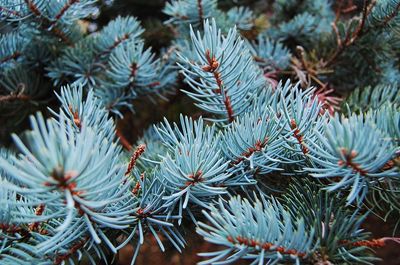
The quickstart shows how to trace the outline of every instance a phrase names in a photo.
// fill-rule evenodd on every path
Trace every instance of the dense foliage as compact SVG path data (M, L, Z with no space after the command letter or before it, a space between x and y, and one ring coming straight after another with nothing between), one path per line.
M72 0L0 0L0 264L77 264L81 262L113 264L119 251L127 245L133 246L132 265L136 260L140 247L153 236L162 251L169 244L180 252L185 251L185 225L193 223L197 233L207 241L219 246L214 252L199 253L203 264L226 264L242 259L254 264L371 264L378 259L373 250L391 241L400 241L395 236L400 214L400 111L400 0L332 1L328 0L246 1L247 5L241 6L234 1L200 0L167 0L162 10L163 24L154 21L143 26L136 17L124 13L120 1ZM164 116L165 104L171 108L183 102L185 114L176 113L143 130L143 135L131 142L132 136L126 138L119 125L144 112ZM381 216L392 228L387 237L373 238L363 225L370 214ZM155 49L148 46L155 40L159 41ZM132 122L127 131L135 130Z

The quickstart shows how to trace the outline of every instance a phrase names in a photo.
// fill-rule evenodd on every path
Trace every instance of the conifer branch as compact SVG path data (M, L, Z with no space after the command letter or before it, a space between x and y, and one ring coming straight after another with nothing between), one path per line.
M385 246L388 241L392 241L397 243L400 244L400 238L388 237L381 237L383 238L376 239L364 240L352 242L350 244L353 246L358 247L362 246L364 247L375 248L381 248ZM342 243L344 244L348 244L350 243L346 240L343 240Z
M244 245L248 247L255 248L260 248L266 251L275 251L283 255L293 255L302 258L306 256L306 253L298 252L297 250L293 249L288 249L282 246L274 245L273 243L269 242L259 242L252 239L247 238L239 236L235 238L230 237L232 236L228 236L227 239L230 242L234 244Z
M60 20L65 13L71 6L77 2L81 1L79 0L68 0L68 1L61 9L58 14L56 14L54 18L56 19L52 22L51 26L52 25L54 25L59 20Z
M70 247L66 253L57 255L54 261L54 264L57 265L63 264L63 263L77 252L82 248L83 248L88 241L88 238L85 238L75 243Z
M357 27L352 33L348 30L344 39L345 40L341 40L341 38L337 33L336 36L340 39L337 39L338 46L334 53L324 62L324 66L327 67L335 63L338 57L340 57L343 52L349 47L353 45L364 33L364 27L368 16L371 12L376 3L376 0L372 0L370 4L368 0L364 0L362 15ZM336 22L333 22L332 25L335 33L337 30Z
M400 212L399 187L400 91L398 85L400 73L396 59L400 4L396 1L364 1L361 13L352 1L340 1L334 6L330 0L273 1L272 19L256 15L250 8L234 6L221 11L216 0L168 0L163 11L169 18L165 23L174 32L171 46L154 51L146 46L150 40L135 16L117 17L104 26L97 16L102 10L94 0L66 0L60 1L28 0L20 1L0 0L0 10L5 30L0 37L0 90L0 137L13 139L15 151L0 147L0 263L5 265L24 264L59 264L89 261L94 264L107 262L128 244L134 246L132 264L148 238L153 237L162 251L166 250L165 239L180 252L187 245L181 232L191 220L204 240L219 246L220 250L199 254L207 259L199 264L232 263L240 259L256 264L295 263L356 263L373 264L377 259L372 250L386 246L389 241L400 242L398 238L386 237L375 239L363 228L371 209L387 214ZM164 100L177 91L183 91L202 111L179 117L179 122L164 121L149 128L136 143L130 143L116 125L113 115L123 119L127 111L141 112L134 99L147 97L159 106L158 97ZM42 109L47 102L51 107L45 117L40 112L30 118L31 130L17 135L32 109ZM279 79L290 75L300 80L297 84ZM175 104L176 95L169 103L162 103L163 109ZM57 103L48 93L56 89Z
M379 22L378 24L368 28L367 29L365 32L366 33L370 31L372 29L381 28L385 28L395 17L399 15L400 7L400 3L397 3L395 7L393 9L391 13L385 15L384 19L380 21Z
M300 145L303 153L305 155L307 154L309 150L308 149L304 144L303 137L300 132L300 131L297 126L296 122L293 118L290 122L291 129L293 130L293 135L296 139Z
M393 19L399 14L400 8L400 3L398 3L395 8L384 20L380 25L379 23L379 27L384 27Z
M45 204L40 204L40 205L36 207L35 211L35 215L40 216L42 215L46 208ZM29 230L32 231L37 231L41 224L41 222L34 222L29 225ZM42 234L44 232L42 231L38 231Z
M339 166L347 166L352 168L355 172L360 174L363 176L367 176L368 172L367 171L362 169L358 163L353 162L353 159L355 159L357 155L357 152L353 150L350 152L345 148L341 148L341 152L345 160L339 160L338 163Z
M198 5L197 9L198 7L199 18L200 22L202 22L204 18L203 17L203 13L202 0L197 0L197 7Z
M117 47L123 42L127 40L129 40L130 36L129 34L125 34L121 37L116 39L112 45L108 47L105 48L103 52L99 53L95 58L95 61L99 61L101 56L109 54Z
M221 78L221 73L217 71L218 67L219 67L219 63L216 59L214 55L212 59L210 56L210 51L211 50L207 49L205 54L208 65L201 67L204 71L212 73L214 77L215 81L218 86L217 90L216 88L216 93L221 94L223 94L224 99L224 103L227 113L228 117L228 121L231 122L234 120L234 115L231 103L230 98L227 93L227 92L224 88L224 84L222 79Z
M72 42L64 32L60 29L54 26L53 27L53 22L48 19L47 17L43 16L37 5L32 1L30 0L24 0L26 4L33 14L43 22L44 23L40 23L40 26L45 30L50 30L55 36L59 38L65 43L70 46L74 46Z
M263 148L265 148L268 142L268 138L265 138L263 141L259 140L257 140L254 146L255 147L249 147L246 151L241 154L241 157L238 158L232 162L231 163L232 165L236 165L253 155L254 153L262 151Z
M3 58L0 60L0 64L4 63L11 60L15 60L16 59L22 55L22 53L18 51L17 51L12 54Z
M9 8L3 7L5 6L0 6L0 11L5 12L11 14L15 16L22 17L21 13L15 10L13 10Z

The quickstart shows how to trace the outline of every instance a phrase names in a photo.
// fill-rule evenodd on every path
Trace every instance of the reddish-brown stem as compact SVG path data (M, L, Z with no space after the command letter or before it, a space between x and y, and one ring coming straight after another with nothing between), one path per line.
M1 229L3 233L13 234L18 233L25 237L30 235L30 232L26 229L23 227L13 224L12 225L0 223L0 231Z
M133 189L132 190L132 194L136 196L139 192L141 188L141 186L140 181L137 181ZM140 176L140 178L143 182L145 175L144 171Z
M0 6L0 11L2 12L6 12L15 16L23 17L22 16L19 12L18 12L14 10L11 10L7 8Z
M151 215L151 212L144 212L146 211L142 208L139 208L136 212L136 216L140 219L145 219Z
M223 96L224 98L224 105L226 109L228 117L228 121L230 122L234 121L234 113L230 98L223 86L224 86L223 81L221 78L221 73L217 71L218 67L219 67L219 63L213 55L211 58L210 52L207 48L206 55L205 53L208 64L202 67L202 69L206 72L212 73L215 80L217 84L218 88L215 89L216 93L221 94L223 90L224 92Z
M69 109L70 112L73 116L73 121L76 126L80 129L81 129L82 123L80 118L79 117L79 113L77 111L73 110L71 105L70 104Z
M10 94L8 95L4 95L0 96L0 102L11 102L19 100L22 101L26 101L30 100L30 97L26 95L22 94Z
M233 122L234 120L234 114L230 99L230 97L228 96L226 91L224 91L225 98L224 103L225 107L227 111L228 116L228 120L229 122Z
M374 248L384 247L383 246L385 245L385 241L380 239L373 239L371 240L364 240L355 242L350 245L352 245L356 247L363 246Z
M187 181L185 184L186 188L188 186L193 186L203 181L203 177L202 176L203 174L201 170L198 171L194 174L192 174L188 176L191 180Z
M116 132L115 132L120 141L121 145L127 150L130 151L132 149L132 145L129 142L120 131L121 130L116 129Z
M336 23L332 23L332 27L334 31L336 36L337 46L340 47L342 46L342 41L340 36L339 31L337 27Z
M236 165L245 160L245 158L247 158L251 156L253 154L257 152L259 152L267 145L268 139L269 138L265 138L263 141L259 140L257 140L253 147L249 147L246 151L241 154L242 155L230 164L235 165Z
M65 43L68 45L73 45L72 41L66 36L64 32L59 29L55 27L51 27L53 26L53 22L48 19L49 18L44 17L37 6L30 0L25 0L25 2L28 7L34 15L42 20L41 27L47 29L45 30L50 29L50 33L51 32Z
M341 148L341 152L345 159L346 160L339 160L338 165L341 166L345 166L350 167L354 170L353 171L358 173L364 176L366 176L368 172L362 169L359 164L356 163L352 160L357 156L357 152L353 150L350 152L345 148Z
M361 21L358 26L356 30L352 35L352 39L356 38L361 35L364 28L365 23L367 18L367 16L369 12L368 10L371 10L368 7L368 0L365 0L364 3L362 17ZM374 3L373 1L372 3ZM352 42L354 42L353 40Z
M21 53L17 51L12 54L3 58L0 60L0 64L4 63L10 60L17 59L20 55L21 57Z
M297 140L301 147L303 154L307 154L309 152L308 148L304 145L304 142L303 135L300 134L300 130L298 128L295 120L293 118L290 123L291 129L294 130L293 135Z
M66 36L64 32L57 28L53 27L51 30L51 32L52 32L58 37L65 43L68 45L72 46L73 44L73 42Z
M349 32L350 31L346 32L345 40L343 41L341 40L339 35L337 34L336 33L337 38L340 38L336 41L341 45L338 45L338 47L332 55L324 64L325 67L332 65L337 59L346 49L347 48L355 43L365 32L363 32L366 20L368 15L371 11L377 0L373 0L368 6L368 0L364 0L364 5L363 10L362 17L356 29L353 33ZM332 23L333 30L336 32L337 28L336 24L337 20Z
M342 10L343 2L344 2L343 0L339 0L338 2L337 0L338 4L335 15L335 23L339 20Z
M70 171L64 172L62 168L56 168L58 169L54 169L52 174L52 178L58 182L54 184L50 182L45 182L44 185L49 187L54 186L62 190L68 190L72 196L80 196L85 192L81 191L77 191L76 189L77 185L75 181L70 181L71 179L76 177L77 173L78 172L72 171ZM76 209L77 209L79 214L83 215L85 213L84 212L80 205L81 204L76 201L74 201L74 205Z
M51 24L55 24L65 13L72 5L80 1L78 0L71 0L67 2L55 17L55 21Z
M152 88L158 86L161 84L159 81L156 81L151 83L148 85L151 89Z
M203 21L203 11L202 4L202 0L197 0L198 10L199 18L201 24Z
M306 256L306 253L298 252L297 250L293 249L289 249L282 246L277 246L272 243L268 242L259 242L253 239L249 239L244 237L238 236L235 238L228 236L227 239L230 242L234 244L247 245L245 246L256 248L256 247L261 248L267 251L275 251L281 253L279 254L295 255L302 258L302 257Z
M340 11L344 14L346 14L356 10L357 8L357 6L355 5L350 5L350 6Z
M396 154L394 158L393 158L387 162L385 164L382 168L381 170L383 171L388 170L389 170L395 167L395 166L400 164L400 154Z
M70 191L72 195L80 195L83 193L80 191L76 191L76 182L70 182L71 179L75 177L77 173L73 171L63 172L58 169L55 169L52 174L52 178L57 181L57 185L56 183L55 186L63 190L68 190ZM44 185L47 186L53 186L54 184L49 182L45 182Z
M354 4L353 1L349 1L348 5L346 5L348 6L344 8L340 11L344 14L346 14L355 11L353 10L357 10L357 5Z
M113 44L104 51L98 55L97 56L95 59L95 61L98 61L100 57L100 56L105 55L109 53L114 49L121 43L126 40L129 39L129 34L125 34L120 38L116 39Z
M56 265L63 264L61 263L69 258L78 251L85 245L89 238L85 238L72 245L70 249L67 252L67 253L57 255L57 256L54 261L54 264Z
M45 234L48 232L45 230L39 230L39 225L40 227L41 222L32 222L28 227L28 229L25 228L17 225L0 224L0 229L4 232L12 234L17 233L21 234L24 237L29 237L31 232L38 232L41 234ZM35 210L35 215L40 217L43 213L45 209L45 205L44 204L40 204Z
M378 239L364 240L358 241L350 243L350 245L357 247L363 246L371 248L380 248L385 246L387 242L388 241L392 241L400 244L400 238L388 237L383 237ZM344 244L349 244L349 241L347 240L342 240L341 243Z
M395 10L381 22L378 26L379 27L383 27L387 25L392 19L397 16L400 10L400 4L399 2L396 6Z
M126 171L125 174L125 176L129 175L134 167L138 158L143 154L146 148L146 145L144 144L140 144L133 153L132 155Z
M35 210L35 215L37 216L41 216L43 213L45 209L45 205L44 204L40 204ZM32 231L38 231L41 222L34 222L29 225L29 230ZM46 231L39 231L42 235Z
M25 0L25 2L30 10L31 10L34 15L35 13L35 16L39 16L38 17L42 15L40 11L36 5L30 0Z
M132 63L131 67L130 65L131 72L130 77L134 78L135 77L137 73L138 67L136 63Z

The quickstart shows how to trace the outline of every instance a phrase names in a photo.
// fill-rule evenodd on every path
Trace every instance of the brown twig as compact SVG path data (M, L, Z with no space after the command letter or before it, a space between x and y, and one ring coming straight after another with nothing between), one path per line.
M204 14L203 16L202 0L197 0L198 11L200 22L201 23L203 22L203 18Z
M45 206L44 204L40 204L40 205L36 207L35 211L35 215L37 216L41 216L45 210ZM29 230L32 231L38 231L41 224L41 222L34 222L29 225ZM47 233L44 231L39 231L40 234Z
M120 131L121 130L116 129L116 132L115 132L120 141L120 142L125 149L129 151L132 149L132 145L129 142L123 135Z
M135 62L131 64L130 68L131 72L130 74L130 78L135 78L138 70L138 67L136 63Z
M75 181L71 181L77 177L78 173L74 171L67 171L65 172L63 168L61 167L54 169L51 175L53 179L57 182L56 183L48 181L44 182L43 185L47 187L54 187L61 190L65 191L69 191L71 195L79 197L85 193L81 190L77 190L77 184ZM72 200L74 201L74 206L77 210L80 215L84 215L85 213L84 209L81 207L81 203L76 200Z
M368 1L366 0L364 2L362 17L360 22L356 30L352 35L350 42L353 43L357 37L361 35L367 18L367 16L371 10L371 5L375 5L376 1L372 1L369 7L368 5Z
M341 40L340 36L337 29L336 21L332 22L332 27L335 32L337 38L338 47L332 55L324 64L325 67L332 65L337 59L346 49L347 48L355 43L365 32L363 32L365 24L367 17L370 13L373 7L376 3L376 0L374 0L369 4L368 5L369 0L364 0L364 3L362 16L360 21L355 31L351 33L350 31L346 31L346 35L344 40Z
M241 154L241 157L238 158L231 163L232 165L236 165L245 160L245 158L248 158L253 154L257 152L259 152L266 146L268 142L268 138L265 138L263 141L259 140L257 140L253 147L249 147L246 151Z
M21 234L24 237L29 237L30 235L30 231L23 227L19 225L14 224L10 224L0 223L0 230L4 233L12 234L17 233Z
M350 243L350 245L357 247L363 246L371 248L380 248L385 246L388 241L392 241L397 243L400 244L400 238L390 237L383 237L378 239L364 240L358 241ZM344 240L340 243L347 244L350 242L348 240Z
M74 254L79 251L82 247L84 247L89 238L84 238L71 246L70 248L66 253L57 255L54 261L54 264L57 265L64 263L62 262L68 259Z
M78 0L71 0L67 2L55 17L55 21L53 23L55 24L65 13L72 5L80 1Z
M54 23L44 16L42 14L39 9L35 4L35 3L30 0L25 0L25 2L28 7L35 16L42 20L43 23L40 23L41 27L45 29L46 30L50 30L55 36L59 38L65 43L68 45L72 46L73 42L69 39L63 31L53 26L55 24Z
M3 13L3 11L13 15L16 16L22 17L21 13L17 12L19 11L11 10L2 6L0 6L0 11L2 11Z
M342 8L344 0L340 0L337 2L339 2L336 10L335 19L335 23L339 20L342 10Z
M187 177L191 180L187 181L186 181L185 185L186 187L189 186L194 186L199 183L203 181L204 180L202 176L203 174L201 170L199 170L194 174L192 174Z
M25 2L30 10L31 10L34 15L38 17L42 16L41 12L40 11L36 5L30 0L25 0Z
M214 55L211 59L210 50L207 49L205 56L206 56L207 62L208 64L202 67L202 69L206 72L212 73L216 82L218 87L215 91L219 94L223 93L224 103L227 113L229 122L232 122L234 119L234 112L232 107L230 98L223 86L223 81L221 78L221 73L217 70L219 66L219 64Z
M121 38L117 38L111 46L106 49L101 53L100 53L95 57L94 61L98 61L99 60L101 56L108 54L121 43L126 40L129 39L130 35L128 34L124 34Z
M20 55L21 57L21 53L18 51L17 51L12 54L3 58L0 60L0 64L4 63L10 60L17 59Z
M29 101L30 99L30 97L24 94L11 94L7 95L4 95L0 96L0 102L6 102L19 101L17 100L24 101Z
M379 27L383 27L387 25L399 12L400 10L400 4L399 2L396 6L395 10L388 16L387 16L383 22L378 25Z
M345 160L340 160L338 163L339 166L344 166L344 165L353 169L353 171L358 173L363 176L366 176L368 172L365 170L361 168L359 164L354 162L354 158L356 158L357 154L357 152L353 150L350 152L345 148L341 148L341 152L344 157Z
M306 155L309 151L307 147L306 147L304 143L303 134L302 136L295 120L293 118L290 123L290 126L293 131L293 135L296 139L301 147L302 152Z
M337 46L340 47L342 46L342 41L340 36L339 31L337 27L336 23L332 23L332 27L335 33L337 42Z
M277 246L272 243L268 242L259 242L253 239L249 239L241 236L236 236L234 239L232 236L228 236L227 239L230 243L244 245L250 247L263 249L267 251L275 251L281 253L279 254L295 255L299 257L303 257L307 254L298 251L294 249L289 249L282 246Z

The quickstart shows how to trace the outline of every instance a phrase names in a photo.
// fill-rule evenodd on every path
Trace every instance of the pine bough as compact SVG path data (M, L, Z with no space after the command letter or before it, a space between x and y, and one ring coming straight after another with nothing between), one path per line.
M360 228L368 214L363 207L380 210L382 200L398 214L400 113L398 85L375 82L376 86L356 89L348 98L342 112L330 115L317 89L289 81L271 82L271 78L292 66L292 52L284 44L289 38L307 46L317 36L331 33L326 24L334 16L330 1L305 1L299 6L293 1L275 1L274 8L277 15L275 25L252 40L247 40L244 33L254 30L256 21L254 13L249 8L235 7L225 12L219 9L216 1L168 1L164 10L171 18L164 23L175 27L179 37L160 58L146 46L141 36L144 30L134 17L118 17L100 30L86 34L79 30L79 21L99 11L96 1L4 1L0 2L1 17L11 29L0 37L1 91L1 111L21 119L28 114L23 104L39 104L50 89L66 83L56 94L60 109L49 108L49 118L40 113L30 117L31 130L19 135L12 134L15 150L0 148L0 264L78 264L83 258L92 264L111 263L120 249L129 244L134 246L132 265L148 236L154 236L162 251L168 243L181 253L186 244L181 232L185 220L191 220L197 227L196 232L210 243L219 245L221 250L198 254L205 258L199 264L228 264L243 258L253 264L314 264L371 263L376 260L371 249L382 246L391 238L372 239L369 233ZM179 123L165 121L147 130L134 149L124 151L116 134L116 119L124 116L124 108L132 108L132 99L142 95L161 95L175 85L178 75L187 86L181 90L191 98L204 116L197 119L181 115ZM397 1L378 1L375 8L367 5L364 11L367 34L393 36L399 21ZM345 58L356 52L354 48L336 55ZM46 76L40 76L36 67L45 64ZM292 8L298 8L298 15L289 17ZM50 78L53 84L41 87ZM363 35L362 41L368 41L368 35Z

